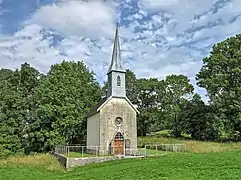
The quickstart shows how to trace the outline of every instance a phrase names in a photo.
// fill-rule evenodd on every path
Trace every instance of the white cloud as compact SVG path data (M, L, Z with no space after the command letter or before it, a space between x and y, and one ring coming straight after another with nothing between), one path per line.
M52 41L51 37L47 39L44 38L44 34L41 27L37 25L29 25L24 28L16 33L12 36L4 37L0 38L0 50L1 54L0 67L9 68L18 68L21 64L25 62L29 62L40 70L45 72L49 69L49 65L54 63L59 62L64 58L60 56L60 52L56 48L51 46Z
M1 54L0 67L13 68L19 67L20 64L26 61L45 73L51 65L57 63L64 59L69 60L83 60L97 75L97 79L102 81L106 79L106 72L111 59L112 47L116 17L121 15L120 37L122 53L122 60L125 68L129 68L135 72L138 77L154 77L163 78L168 75L173 74L184 74L191 78L194 84L194 75L198 72L202 64L201 60L212 44L225 39L228 36L233 35L241 31L240 25L239 8L241 4L240 0L235 0L225 3L217 0L213 1L207 0L140 0L139 9L134 8L132 0L121 1L120 4L110 1L91 0L87 2L74 0L58 0L56 4L46 5L39 8L23 23L24 27L12 35L3 35L0 39L0 50ZM56 34L62 36L56 44ZM196 92L204 92L196 88ZM117 12L116 9L122 9Z
M90 2L69 0L70 1L61 1L56 4L48 5L42 7L35 12L30 20L27 21L28 24L36 23L46 28L49 28L60 33L66 37L71 36L85 36L97 38L99 35L104 36L110 36L115 28L116 16L113 3L105 3L101 1L88 1Z
M59 1L55 4L43 6L34 13L25 23L25 27L12 35L4 35L0 40L0 51L2 55L0 62L0 67L9 68L18 68L22 62L28 62L43 72L47 72L51 64L59 63L61 61L65 59L70 60L84 60L87 65L96 73L98 78L105 78L105 74L101 68L106 66L107 60L109 63L112 43L109 39L113 37L116 19L114 10L115 4L96 1L83 2L71 0L72 1ZM63 35L64 40L59 40L58 45L54 44L54 34L59 34ZM108 53L102 51L108 51Z
M171 8L169 7L175 6L179 4L178 1L179 0L167 0L169 1L163 0L142 0L141 2L145 7L153 10L153 9L155 10L160 9L160 8L164 10L165 8L165 10Z

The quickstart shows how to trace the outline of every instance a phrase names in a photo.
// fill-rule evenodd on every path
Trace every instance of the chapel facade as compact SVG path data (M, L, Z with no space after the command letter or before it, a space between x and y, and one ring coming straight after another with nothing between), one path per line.
M122 68L121 59L120 46L118 32L118 28L116 28L112 57L111 63L107 73L108 81L108 86L107 95L103 98L100 101L91 111L87 117L87 148L95 150L98 146L99 154L104 154L123 155L127 153L131 149L137 149L137 125L136 116L139 112L130 101L126 96L125 79L125 75L126 71Z

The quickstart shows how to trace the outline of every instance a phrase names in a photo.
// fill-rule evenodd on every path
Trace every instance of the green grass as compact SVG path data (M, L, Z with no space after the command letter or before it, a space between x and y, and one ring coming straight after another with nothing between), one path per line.
M132 159L128 159L103 163L101 164L93 164L76 168L70 171L64 171L59 168L52 169L46 168L48 164L57 165L57 162L49 155L34 156L39 160L43 157L42 163L33 162L33 157L28 158L28 162L24 162L23 160L5 160L5 163L0 162L0 179L7 180L59 180L82 180L96 180L107 180L117 179L120 180L153 179L184 180L189 180L194 179L205 180L210 179L214 180L231 179L241 179L241 151L228 151L230 152L208 153L204 154L190 153L175 153L164 156L154 158Z
M41 167L47 170L48 171L60 171L64 170L63 168L58 162L55 157L45 154L38 154L36 155L26 155L12 156L5 159L1 159L0 162L0 169L3 167L13 166L32 167ZM0 178L1 180L1 175Z
M138 137L138 145L142 146L147 143L150 144L186 144L187 153L169 153L164 156L159 156L151 158L133 159L126 159L117 161L113 161L99 164L92 164L82 167L74 168L69 171L65 171L63 167L59 164L55 158L49 155L44 154L40 154L32 156L14 156L0 161L0 180L63 180L96 180L115 179L122 180L151 179L186 180L198 179L199 180L208 180L237 179L241 179L241 143L227 143L205 142L183 139L176 139L166 136L167 131L165 132L160 132L157 136ZM153 149L147 149L147 154L155 154L157 150ZM70 157L81 157L81 153L71 153ZM159 150L157 154L164 154L165 152ZM84 157L89 157L91 154L84 154Z
M65 154L66 157L73 158L79 158L84 157L82 158L89 157L94 157L99 156L95 154L83 153L83 154L80 152L70 152L69 154Z

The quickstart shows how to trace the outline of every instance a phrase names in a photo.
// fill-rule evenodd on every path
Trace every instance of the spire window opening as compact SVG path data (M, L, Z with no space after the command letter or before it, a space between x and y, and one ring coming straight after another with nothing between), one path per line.
M117 86L121 86L121 79L119 75L117 77Z

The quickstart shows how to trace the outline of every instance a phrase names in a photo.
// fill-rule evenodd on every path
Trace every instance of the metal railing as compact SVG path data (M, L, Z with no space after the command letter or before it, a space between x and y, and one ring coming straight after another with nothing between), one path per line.
M143 156L145 155L145 151L143 149L133 148L128 148L117 146L119 147L109 146L110 147L102 146L90 146L70 145L57 145L55 148L55 153L60 154L66 157L71 158L77 158L94 157L98 157L118 155L123 156Z
M146 144L144 148L146 151L146 156L155 156L167 154L169 152L185 152L186 150L186 145L184 144Z
M186 150L186 145L184 144L147 144L142 148L135 148L131 147L129 148L118 146L119 147L109 146L92 146L72 145L57 145L55 148L55 153L60 154L66 157L71 158L78 158L95 157L112 156L117 155L121 156L130 157L143 156L141 157L150 156L157 156L166 154L169 152L185 152Z

